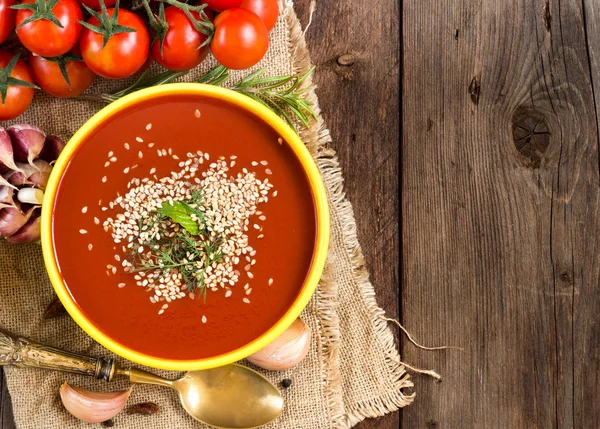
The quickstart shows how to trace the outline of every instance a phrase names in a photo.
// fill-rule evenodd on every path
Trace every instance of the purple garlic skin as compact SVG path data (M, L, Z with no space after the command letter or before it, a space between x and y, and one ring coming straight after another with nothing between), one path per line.
M14 234L22 228L28 221L32 215L34 210L33 208L29 209L26 213L22 213L20 203L16 202L16 203L14 208L4 208L0 210L0 237L8 237Z
M14 159L19 162L26 162L33 166L33 160L39 156L46 140L46 135L41 129L33 125L25 124L21 124L17 125L14 125L8 128L8 133L12 142L12 146L14 151Z
M7 237L8 242L18 244L29 243L40 240L40 228L41 218L38 213L37 215L34 214L27 222L27 223L23 226L15 233Z
M15 190L7 186L0 186L0 209L9 207L16 207L15 200L14 201L15 194Z
M19 170L15 164L14 153L12 142L9 134L6 129L0 127L0 173L3 173L10 169L15 170Z
M49 163L55 161L59 156L62 151L66 145L63 140L56 136L47 136L42 150L39 155L39 158Z

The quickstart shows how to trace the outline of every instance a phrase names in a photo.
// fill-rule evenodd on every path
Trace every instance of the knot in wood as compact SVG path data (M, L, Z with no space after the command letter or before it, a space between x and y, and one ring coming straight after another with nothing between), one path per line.
M353 54L349 53L348 53L340 55L337 59L337 61L338 65L343 66L351 66L356 62L356 58Z
M526 167L537 169L541 166L541 161L549 145L551 135L545 118L538 112L532 109L522 107L517 109L512 119L512 138L517 150L525 159L524 163Z

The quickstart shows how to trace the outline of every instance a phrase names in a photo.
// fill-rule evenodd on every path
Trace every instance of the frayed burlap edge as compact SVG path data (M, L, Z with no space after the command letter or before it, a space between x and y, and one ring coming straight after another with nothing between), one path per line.
M357 283L370 313L375 332L386 354L386 361L397 385L397 390L370 400L345 406L335 402L341 392L341 379L339 364L339 319L336 313L336 300L337 286L330 272L333 268L331 264L327 264L319 286L318 299L318 309L322 326L320 342L324 359L326 387L333 425L350 427L367 418L379 417L412 403L416 393L405 394L403 390L414 386L399 355L392 332L385 317L385 313L376 303L374 290L365 267L363 254L358 240L355 219L351 203L346 198L343 189L343 177L335 151L329 147L331 140L329 132L321 116L314 86L307 91L307 98L313 103L318 122L306 130L300 132L302 139L317 162L330 197L329 201L338 213L344 226L343 235L344 243L352 264ZM302 29L293 9L293 2L287 1L285 18L290 32L290 55L296 73L304 73L312 65Z

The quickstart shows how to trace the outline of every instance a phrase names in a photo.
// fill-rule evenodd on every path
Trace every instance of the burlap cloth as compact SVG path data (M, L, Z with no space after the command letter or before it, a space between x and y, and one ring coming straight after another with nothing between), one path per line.
M302 428L311 429L349 427L368 417L377 417L411 403L415 395L408 389L413 386L400 360L391 331L383 317L383 311L377 306L356 234L356 226L351 206L344 196L342 176L335 153L328 145L331 139L319 113L317 122L309 129L301 132L301 137L318 163L328 194L331 212L332 229L329 258L318 290L303 314L303 319L312 330L312 346L307 357L299 366L284 372L262 372L277 385L284 378L293 379L293 385L284 391L285 407L283 415L268 427L274 428ZM67 316L42 322L40 316L55 296L46 274L39 244L12 245L0 241L0 326L17 333L60 348L96 356L112 356L110 352L93 341ZM114 390L127 386L122 380L108 384L78 376L32 369L5 367L8 389L12 399L15 420L18 429L53 429L99 427L77 421L63 409L58 394L59 385L66 380L78 386L100 390ZM292 1L281 3L282 12L280 20L270 36L271 44L267 55L257 67L266 67L268 75L286 75L306 71L311 65L300 24L294 12ZM67 139L102 105L89 102L58 100L37 93L33 106L15 122L38 124L47 132ZM151 417L121 413L115 419L115 427L136 429L147 428L198 428L203 427L183 411L174 392L160 387L135 385L129 404L150 400L160 404L161 410ZM90 91L94 92L124 88L124 83L99 80ZM184 80L191 80L215 65L211 57ZM319 111L315 94L312 90L309 95ZM177 374L156 371L171 378ZM235 73L233 81L241 74Z

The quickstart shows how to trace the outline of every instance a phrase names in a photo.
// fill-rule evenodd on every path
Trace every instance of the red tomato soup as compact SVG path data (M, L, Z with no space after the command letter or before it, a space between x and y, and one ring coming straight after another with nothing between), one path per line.
M136 105L107 120L77 150L61 178L54 206L52 228L55 255L60 273L73 299L90 321L111 338L131 349L155 357L179 360L213 357L239 348L254 340L274 325L296 300L311 266L316 236L316 224L314 200L306 174L292 150L273 129L256 117L226 102L201 97L169 96ZM131 181L136 178L156 181L181 170L189 156L199 151L210 157L201 164L195 163L197 180L220 160L227 164L227 176L235 176L245 169L263 183L268 178L268 200L255 205L259 212L250 216L246 234L254 255L241 255L231 263L239 275L234 284L217 285L217 290L206 290L205 299L198 289L193 299L180 287L185 296L172 300L163 311L166 292L154 303L149 298L157 298L156 291L143 284L144 279L124 269L121 262L132 256L122 248L128 242L114 243L114 227L105 227L108 218L115 220L126 211L118 204L109 204L136 187ZM174 182L193 182L181 177Z

